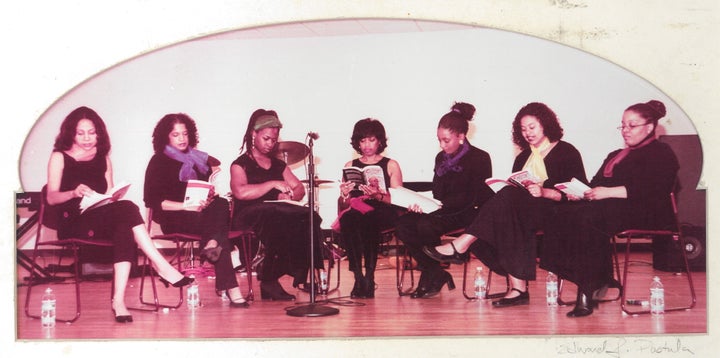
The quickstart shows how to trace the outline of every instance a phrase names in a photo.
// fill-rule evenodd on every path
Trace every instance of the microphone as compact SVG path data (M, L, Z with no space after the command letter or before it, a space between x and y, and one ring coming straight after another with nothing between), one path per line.
M313 139L314 140L318 140L319 138L319 137L318 133L314 132L310 132L306 135L309 137Z

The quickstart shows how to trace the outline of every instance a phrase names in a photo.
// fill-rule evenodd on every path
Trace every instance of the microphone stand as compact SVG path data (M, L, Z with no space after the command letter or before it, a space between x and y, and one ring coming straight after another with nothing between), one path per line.
M313 136L309 136L308 143L309 149L308 180L309 184L308 193L310 252L310 270L311 274L310 285L310 303L308 304L295 307L286 311L287 315L299 317L313 317L328 316L338 314L339 309L325 305L317 305L315 298L316 294L315 285L315 265L314 244L315 240L314 223L314 205L315 177L314 159L313 150L314 140Z

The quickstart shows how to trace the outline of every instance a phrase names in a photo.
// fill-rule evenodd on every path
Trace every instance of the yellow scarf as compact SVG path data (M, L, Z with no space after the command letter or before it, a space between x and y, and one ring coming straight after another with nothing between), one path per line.
M531 145L530 144L531 153L523 168L523 169L531 171L532 173L540 179L541 183L548 179L548 177L545 165L544 160L541 153L551 147L551 144L548 138L544 138L544 139L537 148Z

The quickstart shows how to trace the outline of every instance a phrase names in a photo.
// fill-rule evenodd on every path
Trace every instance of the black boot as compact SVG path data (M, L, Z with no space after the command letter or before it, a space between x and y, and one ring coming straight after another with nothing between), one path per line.
M287 301L294 300L295 296L288 293L284 290L277 280L271 281L260 281L261 295L261 299L265 300L267 299L275 301Z
M351 298L366 298L365 285L365 279L362 274L361 270L354 271L354 276L355 282L352 290L350 294Z
M586 295L579 290L577 297L575 306L573 310L567 313L567 317L582 317L587 316L593 313L593 307L596 307L597 303L591 299Z

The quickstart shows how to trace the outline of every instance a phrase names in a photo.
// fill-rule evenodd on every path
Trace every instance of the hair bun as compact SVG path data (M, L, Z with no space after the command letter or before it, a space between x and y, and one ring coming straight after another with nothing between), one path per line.
M472 120L476 109L473 105L468 103L462 102L457 102L452 106L451 111L459 114L463 118L468 121Z
M666 114L666 109L665 105L661 102L657 100L651 100L646 103L646 105L654 110L658 114L658 118L663 118Z

